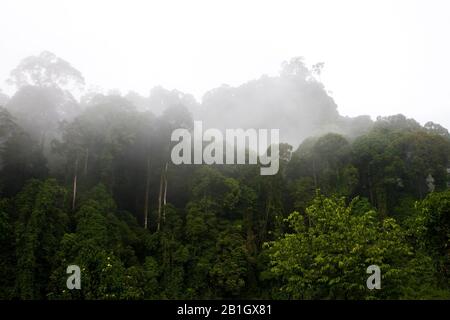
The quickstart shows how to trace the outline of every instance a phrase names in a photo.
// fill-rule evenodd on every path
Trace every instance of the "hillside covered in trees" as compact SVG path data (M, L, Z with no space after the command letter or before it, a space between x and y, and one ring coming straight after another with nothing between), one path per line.
M17 90L11 97L0 91L0 299L400 299L450 299L450 136L447 130L433 121L423 125L402 115L380 117L374 121L366 116L351 118L341 116L333 99L318 79L323 64L307 67L299 57L283 64L280 74L275 77L264 76L237 87L224 86L210 90L199 103L192 95L157 87L146 98L134 92L126 93L85 91L83 75L69 63L49 52L26 58L12 71L9 81ZM274 176L260 176L259 165L175 165L170 161L171 133L176 128L192 129L194 120L202 120L209 128L280 128L280 170ZM81 267L82 290L68 290L66 269L71 263ZM379 265L382 275L382 290L367 290L368 265Z

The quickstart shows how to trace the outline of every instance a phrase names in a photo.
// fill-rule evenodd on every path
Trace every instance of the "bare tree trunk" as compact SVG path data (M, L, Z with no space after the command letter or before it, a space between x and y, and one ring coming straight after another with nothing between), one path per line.
M149 195L150 175L150 160L148 155L147 162L146 182L145 194L144 209L144 228L147 229L148 225L148 219L149 199Z
M374 200L373 189L370 170L370 165L369 163L367 170L368 183L369 191L370 201L373 206L375 204Z
M157 227L157 231L161 230L160 229L162 208L162 196L163 190L164 176L164 172L162 169L161 173L160 184L158 202L158 210Z
M377 198L378 212L379 210L381 220L383 220L385 216L386 218L387 212L387 195L384 187L380 187L382 188L377 188Z
M318 187L318 184L316 170L316 165L314 157L312 163L313 167L313 171L314 185L315 189L319 188Z
M78 162L78 156L75 161L75 169L73 183L73 192L72 207L72 211L74 211L75 207L76 200L77 188L77 180Z
M109 185L108 188L110 193L113 194L114 194L115 175L115 171L113 167L111 170L111 177L109 181Z
M268 227L269 213L271 205L271 201L270 197L266 200L265 209L265 217L263 227L261 228L260 235L260 240L264 242L266 238L266 234Z
M86 148L86 152L84 164L84 174L86 177L88 168L89 152L89 148Z
M46 137L46 131L45 131L43 132L42 132L40 140L40 145L41 151L44 151L45 147Z
M166 212L165 208L167 203L167 186L168 182L167 175L168 167L168 163L167 161L165 165L164 180L164 188L163 205L163 220L165 223Z

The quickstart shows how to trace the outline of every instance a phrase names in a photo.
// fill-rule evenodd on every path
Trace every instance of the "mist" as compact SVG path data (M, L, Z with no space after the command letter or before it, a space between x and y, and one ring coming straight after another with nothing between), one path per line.
M215 1L211 3L207 1L133 1L125 3L121 1L59 1L47 0L37 3L25 0L3 2L0 26L2 60L0 64L0 82L7 79L11 70L25 57L37 55L46 49L70 62L85 76L87 88L119 89L123 94L133 90L146 97L150 89L159 85L170 90L176 89L191 94L200 102L205 93L224 84L237 87L264 74L275 77L279 74L281 62L297 56L304 56L308 65L326 62L321 76L322 82L335 101L341 115L353 117L367 114L373 118L402 113L424 125L427 121L441 122L446 128L450 126L449 102L450 98L446 85L450 67L447 57L450 49L445 39L450 25L446 14L449 10L447 1L338 1L282 1L275 6L272 1ZM15 92L15 87L0 83L0 87L10 96Z
M28 132L37 140L48 146L52 139L60 136L59 127L61 123L73 120L91 107L111 104L144 113L148 112L158 118L166 112L175 112L177 108L194 119L204 121L206 128L216 128L223 131L228 128L257 129L280 129L280 140L290 144L296 148L306 138L332 132L341 134L352 140L369 131L372 127L374 122L368 114L355 117L342 116L334 99L320 79L324 66L323 62L307 66L303 57L295 57L280 63L280 72L275 76L264 75L234 87L225 84L207 91L199 102L194 95L174 89L170 90L157 86L151 89L148 95L142 95L134 91L123 93L116 89L103 90L92 88L86 89L85 79L81 72L65 60L48 51L44 51L37 55L24 58L10 73L7 83L17 89L11 97L2 92L0 98L2 103Z

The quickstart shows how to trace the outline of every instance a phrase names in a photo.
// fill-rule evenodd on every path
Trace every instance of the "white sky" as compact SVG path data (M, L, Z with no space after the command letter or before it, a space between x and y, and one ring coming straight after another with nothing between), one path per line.
M279 71L281 62L295 56L305 56L307 63L326 62L322 80L337 102L340 114L353 116L363 114L374 116L402 113L423 123L431 120L450 127L450 0L425 0L421 1L401 0L353 0L268 1L226 0L143 1L49 0L0 0L0 88L7 92L11 92L3 82L22 58L48 50L65 59L82 72L87 82L108 89L118 88L124 93L131 89L146 95L153 86L157 85L192 93L199 99L208 90L223 84L237 85L265 74L274 75Z

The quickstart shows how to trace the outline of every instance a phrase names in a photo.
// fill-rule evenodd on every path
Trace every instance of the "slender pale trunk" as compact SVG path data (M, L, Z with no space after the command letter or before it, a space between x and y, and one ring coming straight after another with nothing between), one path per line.
M167 161L165 165L164 180L164 188L163 205L163 220L165 223L166 212L165 208L167 203L167 188L168 182L167 175L168 167L168 163Z
M367 172L368 182L369 191L370 201L373 206L375 204L374 200L373 189L371 177L370 168L370 164L368 164Z
M380 214L380 218L383 220L387 213L387 196L386 191L384 187L379 187L381 188L377 188L377 201L378 209Z
M86 152L84 164L84 174L86 177L88 168L89 152L89 148L86 148Z
M150 160L148 156L147 160L147 164L146 181L145 195L144 208L144 228L147 229L148 225L148 216L149 202L150 174Z
M271 206L271 197L270 195L266 201L265 212L265 217L263 226L261 229L260 236L260 238L263 242L266 238L266 236L268 225L269 217L269 213Z
M162 206L162 196L163 192L164 176L164 172L162 169L161 173L160 182L159 194L158 201L158 210L157 227L158 232L160 229L161 220Z
M313 171L314 185L315 189L319 188L318 187L318 184L316 170L316 165L315 160L313 157L312 163L313 167Z
M46 131L45 131L43 132L42 132L40 140L40 146L42 151L44 151L45 147L46 137Z
M73 183L73 192L72 207L72 211L74 211L75 207L76 200L77 188L77 180L78 162L78 156L75 161L75 169Z

